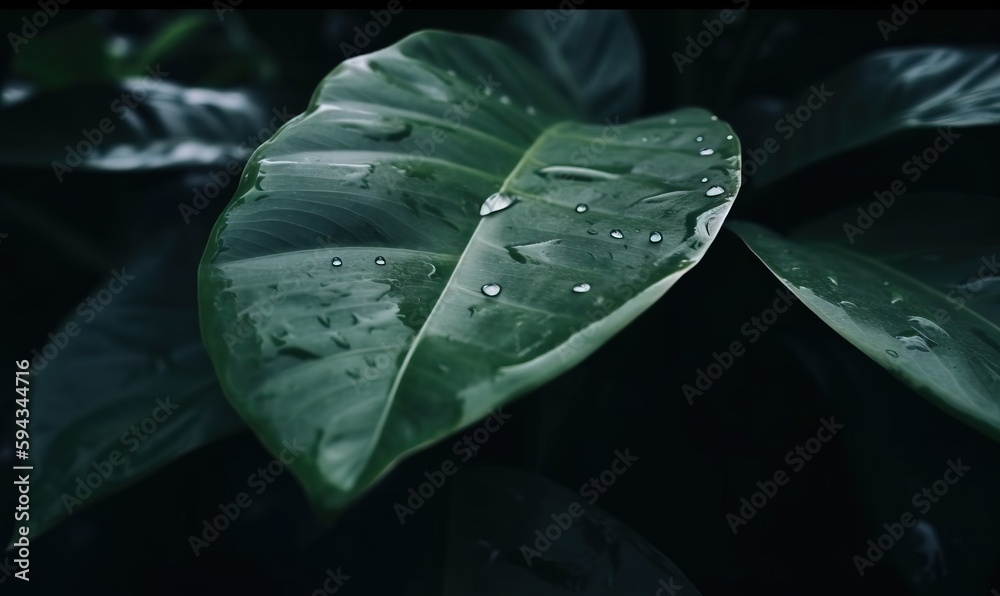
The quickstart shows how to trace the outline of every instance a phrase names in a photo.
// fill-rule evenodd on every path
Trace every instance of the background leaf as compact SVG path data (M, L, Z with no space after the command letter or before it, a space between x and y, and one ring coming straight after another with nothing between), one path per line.
M632 118L639 113L643 97L644 61L635 28L627 13L615 10L579 10L565 14L560 10L520 10L510 14L500 28L498 37L518 51L549 76L549 80L582 111L593 116L596 122L608 117Z
M793 123L783 121L781 149L767 157L754 176L758 184L766 184L819 160L909 129L920 128L981 126L1000 123L1000 52L994 49L973 49L938 47L922 47L889 50L870 55L827 77L816 79L816 85L832 95L820 107L814 99L808 116ZM795 112L814 93L812 85L787 103L788 113ZM775 123L765 119L761 124L768 128L765 137L775 129Z
M1000 329L996 325L999 265L995 259L1000 247L996 231L1000 225L1000 205L995 198L956 194L923 194L897 200L859 236L847 237L844 226L857 224L859 210L838 212L820 222L799 230L787 240L754 224L732 221L731 226L763 262L808 307L847 340L944 409L994 438L1000 437Z
M180 456L246 427L224 398L198 334L193 268L198 256L185 230L155 239L123 268L117 270L128 283L103 307L98 292L109 287L106 281L88 297L98 296L94 304L85 303L64 322L77 324L79 335L64 338L65 346L51 359L32 358L31 463L35 465L32 488L31 531L36 537L69 514L62 495L77 498L77 479L99 472L115 450L124 457L124 463L113 468L81 506L86 506L147 476ZM152 415L159 402L168 398L176 409L150 433L130 430ZM57 336L63 334L67 324L59 325L52 333ZM81 508L72 504L73 514Z
M270 449L280 451L283 441L299 440L310 453L292 464L309 493L323 508L343 507L402 456L481 418L491 410L573 367L654 302L705 253L739 189L739 144L729 127L703 110L689 109L619 127L573 124L574 111L532 66L504 46L482 39L427 31L410 37L394 47L344 63L323 82L306 114L293 120L255 154L233 202L217 223L201 268L202 331L228 396ZM447 130L449 109L468 99L487 76L501 84L459 125ZM485 198L498 195L514 202L504 210L481 217ZM499 284L499 295L486 295L486 284Z
M449 524L445 594L449 596L472 594L491 596L518 594L545 596L570 593L589 594L670 594L665 585L683 594L700 594L679 568L638 534L583 497L538 475L510 468L475 468L465 471L456 481L457 487L453 490ZM582 516L574 518L546 550L531 554L529 566L521 549L523 545L535 550L536 529L544 534L556 515L565 522L572 504L583 510Z

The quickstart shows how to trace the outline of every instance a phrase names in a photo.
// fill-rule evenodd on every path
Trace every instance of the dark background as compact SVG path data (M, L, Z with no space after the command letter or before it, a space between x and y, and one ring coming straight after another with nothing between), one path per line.
M728 230L717 239L705 259L656 305L577 368L507 407L513 419L487 443L470 465L503 464L531 470L572 489L607 467L615 449L628 448L641 459L597 503L666 554L704 594L966 594L984 596L1000 585L999 450L997 445L929 404L837 335L801 305L795 305L704 394L688 406L680 388L740 335L741 326L770 305L780 284ZM33 542L31 586L7 577L0 591L45 594L310 594L321 585L328 567L351 575L343 594L435 594L444 583L449 485L401 527L392 506L451 454L452 438L405 461L330 528L319 526L295 480L286 472L201 557L193 557L186 538L245 487L247 475L273 458L246 431L190 454L124 491L88 507ZM892 12L889 6L875 11L753 10L726 31L681 75L670 57L718 11L630 11L645 59L643 115L701 104L732 123L748 149L761 122L774 121L788 97L856 58L884 48L932 44L975 46L997 42L1000 12L920 10L885 42L875 22ZM49 168L0 167L0 250L5 266L4 299L11 360L25 358L77 305L142 246L184 226L175 207L217 167L138 172L77 172L57 185ZM236 9L235 14L277 70L234 66L226 87L257 89L295 114L303 110L320 79L344 59L339 46L372 17L364 10L270 11ZM913 148L925 147L931 134L892 139L823 162L735 207L730 217L760 221L779 232L885 189ZM924 563L912 532L861 578L851 559L911 507L911 495L940 478L951 458L974 468L925 516L939 537L947 573L914 581ZM784 453L814 436L822 418L832 416L846 427L734 537L724 517L784 464ZM364 51L383 48L425 27L490 35L503 11L439 11L406 9ZM919 183L922 190L946 189L993 194L988 175L976 167L997 155L965 142L970 156L934 167ZM96 13L110 35L141 36L178 16L170 10L109 10ZM188 287L209 230L229 196L212 202L185 230L193 247L190 272L163 282ZM224 46L207 44L177 59L191 65L191 82L200 82L205 62L230 60ZM0 81L9 89L13 54L7 43L0 45ZM75 19L95 18L92 11L64 10L42 36ZM77 399L87 399L91 379L79 378ZM6 439L0 452L5 470L14 461ZM5 13L3 24L14 23L31 10ZM5 507L13 508L13 491L4 490Z

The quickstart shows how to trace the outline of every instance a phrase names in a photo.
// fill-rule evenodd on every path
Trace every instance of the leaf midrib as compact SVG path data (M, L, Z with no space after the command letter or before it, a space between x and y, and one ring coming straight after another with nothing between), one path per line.
M487 216L481 216L458 260L449 278L444 284L435 304L424 323L411 343L397 373L385 404L379 421L375 428L368 452L365 459L367 468L370 463L383 431L398 391L402 379L405 375L410 361L426 331L430 326L435 314L442 302L443 298L459 271L464 260L468 254L475 238ZM498 193L506 190L534 152L548 136L561 127L570 123L567 120L552 125L539 135L533 143L526 151L499 188Z

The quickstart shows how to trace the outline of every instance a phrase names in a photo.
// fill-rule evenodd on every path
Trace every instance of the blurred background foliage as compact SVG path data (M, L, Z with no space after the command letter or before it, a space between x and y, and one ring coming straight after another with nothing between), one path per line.
M702 397L689 407L680 388L740 335L740 326L769 305L780 285L733 234L719 237L703 262L656 305L582 365L507 409L514 416L469 465L518 467L572 489L606 467L613 450L627 447L641 459L598 504L670 558L703 594L983 594L1000 585L1000 525L997 514L1000 448L921 399L797 304ZM367 10L235 11L136 10L62 11L16 52L8 43L0 47L0 232L8 234L0 246L8 271L6 333L16 360L40 348L113 269L158 258L154 277L126 318L104 317L87 331L103 342L60 355L49 374L62 380L33 395L33 414L112 400L121 384L171 382L179 365L189 372L206 366L197 342L196 265L209 231L235 188L222 193L186 222L177 210L231 161L250 157L241 143L269 125L275 109L301 113L321 78L344 59L343 48L372 17ZM456 532L452 494L477 494L456 481L400 526L392 507L451 453L448 440L407 460L330 528L319 525L294 479L285 473L199 557L193 557L186 538L246 486L247 476L272 458L219 401L221 421L213 441L123 491L83 509L36 542L32 551L34 593L64 594L86 589L111 594L312 593L330 568L352 576L344 593L437 594L456 584L454 553L481 548L469 520L481 516L484 539L492 521L512 514L500 499L468 514ZM886 41L875 24L890 8L872 11L745 11L682 73L672 59L717 11L627 11L642 65L640 116L699 104L733 124L747 148L758 146L760 125L779 118L789 97L853 60L884 48L942 44L989 48L1000 28L1000 12L921 10ZM899 135L841 155L758 192L750 180L729 217L761 221L779 232L870 196L898 177L900 163L927 143L926 135ZM941 476L948 460L960 457L974 469L926 516L948 568L926 573L922 542L908 538L860 578L851 558L911 506L909 497ZM783 464L783 454L813 435L822 418L833 416L847 427L734 537L724 517ZM986 128L976 129L921 181L921 188L996 194L991 182L996 146ZM512 14L505 11L426 11L403 9L361 51L374 52L424 28L502 37ZM50 163L105 117L117 124L97 155L58 181ZM157 63L170 77L125 120L117 119L109 104L133 90ZM0 12L0 31L17 31L31 11ZM568 590L557 576L529 593L554 594ZM5 469L15 460L6 439L0 449ZM27 587L6 577L4 591Z

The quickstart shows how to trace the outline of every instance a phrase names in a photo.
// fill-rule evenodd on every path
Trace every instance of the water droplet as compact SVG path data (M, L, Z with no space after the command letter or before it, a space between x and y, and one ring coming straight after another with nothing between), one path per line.
M699 153L699 155L704 156L712 155L714 152L714 150L710 148L704 148L706 149L702 149Z
M579 213L583 213L587 211L588 210L588 206L583 203L579 203L575 208L576 212Z
M610 233L610 235L614 238L618 239L622 239L624 237L622 232L618 229L613 229Z
M484 295L491 297L495 297L500 293L501 289L500 285L493 283L489 283L482 286L481 290Z
M587 231L588 234L593 235L598 235L599 233L596 229L592 228L589 228Z
M728 140L732 140L733 139L733 135L727 135L726 139Z
M924 338L917 336L896 336L896 339L900 341L908 350L913 350L925 352L931 352Z
M570 166L548 166L539 170L539 174L550 177L565 179L582 181L605 180L611 180L618 179L620 175L590 168Z
M533 116L537 114L537 109L533 106L529 105L528 107L527 105L526 111L528 115Z
M331 266L337 267L341 266L343 263L342 259L339 257L334 257L331 262Z
M921 333L932 340L935 335L938 339L945 338L951 338L950 334L937 324L925 318L917 316L912 316L908 318L908 322L915 324L925 332ZM920 330L915 327L915 329Z
M713 121L717 121L718 120L718 116L717 115L713 115L709 118Z
M585 283L581 283L574 286L573 291L577 293L583 293L588 292L591 288L590 284Z
M898 353L893 350L887 348L886 353L889 355L894 358L896 358L898 357Z
M703 177L701 180L702 183L704 183L708 182L709 179L707 177Z
M713 186L706 192L706 196L711 197L717 196L722 194L726 191L720 186Z
M376 265L380 265L381 266L386 264L386 261L384 257L380 256L377 256L375 260Z
M658 231L654 231L652 232L651 232L649 237L649 241L653 243L657 243L662 241L662 234Z
M498 193L495 193L486 199L480 209L480 215L483 216L505 209L515 202L515 198L510 195Z
M508 96L504 95L502 96L501 96L499 100L502 104L506 105L510 105L511 104L511 100Z
M837 286L839 285L836 279L828 276L827 278L833 285Z
M892 292L892 298L891 296L890 304L895 304L903 300L903 298L900 294L896 292Z
M696 142L700 142L704 141L704 137L703 136L699 136L697 137L696 138Z

